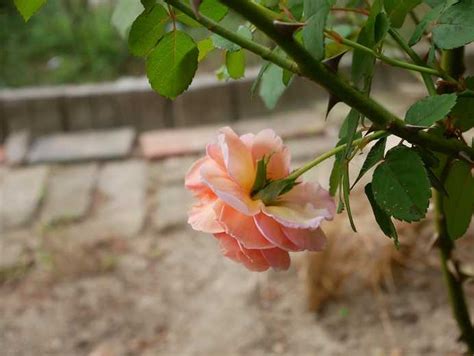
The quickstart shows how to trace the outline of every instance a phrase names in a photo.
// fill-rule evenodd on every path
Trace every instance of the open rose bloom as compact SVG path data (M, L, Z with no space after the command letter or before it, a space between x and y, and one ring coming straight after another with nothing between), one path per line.
M289 252L306 250L317 251L324 249L326 238L320 226L323 221L332 219L335 213L335 204L329 193L316 183L308 182L298 182L290 191L283 194L273 201L266 203L252 195L257 173L257 164L263 158L267 159L266 177L269 182L287 177L290 172L290 152L273 130L267 129L255 134L247 134L239 137L231 128L222 128L216 143L209 144L206 149L206 156L196 161L187 174L185 182L186 188L192 192L199 201L189 212L189 224L196 230L213 234L218 240L222 253L227 257L242 264L252 271L264 271L271 267L280 270L288 270L290 263Z

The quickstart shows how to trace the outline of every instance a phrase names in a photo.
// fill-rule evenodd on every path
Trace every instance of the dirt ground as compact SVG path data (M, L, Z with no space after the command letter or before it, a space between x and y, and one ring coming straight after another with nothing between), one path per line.
M18 231L13 238L29 245L31 262L20 270L11 272L0 287L0 354L5 356L70 355L112 356L131 355L273 355L460 355L464 349L456 340L459 335L451 316L436 259L436 251L427 252L429 232L412 227L406 235L420 240L421 263L408 252L391 270L390 283L382 283L381 288L373 288L357 278L349 278L337 296L332 296L315 312L308 311L306 270L309 262L315 258L302 255L293 256L292 268L287 272L252 273L219 256L214 238L193 231L183 226L160 234L150 231L126 240L110 236L92 239L85 226L66 226L49 231ZM358 237L348 233L348 224L343 216L328 228L329 238L359 246ZM323 274L329 266L347 266L357 269L350 258L336 257L318 271ZM471 236L464 241L463 255L472 256ZM358 213L359 220L367 215L362 207ZM474 290L470 289L469 297L473 305ZM374 260L366 258L367 267ZM328 271L327 280L333 278Z

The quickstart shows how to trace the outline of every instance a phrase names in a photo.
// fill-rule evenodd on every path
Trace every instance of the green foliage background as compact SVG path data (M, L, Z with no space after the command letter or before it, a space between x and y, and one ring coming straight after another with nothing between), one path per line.
M83 0L49 0L42 10L42 16L34 16L26 24L10 0L0 0L0 87L15 87L29 85L93 82L113 79L121 75L143 73L143 64L138 59L134 59L129 53L126 41L110 23L113 8L107 5L92 7Z

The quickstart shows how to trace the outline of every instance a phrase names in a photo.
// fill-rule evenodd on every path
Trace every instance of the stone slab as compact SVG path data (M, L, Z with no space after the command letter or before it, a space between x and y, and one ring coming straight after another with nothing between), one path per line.
M42 223L49 224L61 221L75 221L84 217L91 206L93 189L96 181L97 173L97 164L86 164L64 167L59 167L52 172L48 184L48 191L42 211L41 218Z
M45 192L48 173L48 168L43 166L33 167L9 171L4 178L0 190L0 231L25 225L32 219L43 197Z
M142 228L145 220L146 212L146 200L148 168L145 162L133 160L131 161L115 162L106 164L99 174L98 185L98 196L99 202L95 218L95 224L99 230L104 235L112 235L124 237L130 237L136 235Z
M219 127L215 126L200 127L183 129L169 129L145 132L139 138L139 142L142 153L148 159L157 159L171 156L193 154L204 152L206 144L214 140Z
M5 143L5 157L7 162L12 165L22 164L25 160L27 155L31 139L29 131L25 130L21 130L13 133L9 135Z
M139 142L142 154L148 159L160 159L172 156L182 155L197 154L203 153L207 143L215 141L218 131L223 125L210 125L190 128L157 130L146 132L140 135ZM251 132L255 133L266 128L273 128L282 138L301 137L320 134L326 130L328 125L324 120L324 106L320 106L309 110L303 110L290 113L281 113L274 115L269 119L248 118L248 119L236 122L232 126L234 130L240 134Z
M153 228L160 232L162 232L184 226L187 222L187 213L193 203L193 199L191 193L185 190L184 185L166 185L159 188L155 194L154 199L154 204L155 208L151 216Z
M48 162L69 162L89 160L101 160L122 158L127 156L131 151L135 136L135 131L131 128L120 128L120 129L97 131L84 131L79 133L65 134L57 134L43 137L35 140L28 154L27 160L31 163Z
M152 184L159 183L160 185L177 184L184 184L184 178L187 172L191 166L198 158L198 156L187 156L183 157L174 157L168 158L158 162L154 162L150 164L150 168L152 177Z

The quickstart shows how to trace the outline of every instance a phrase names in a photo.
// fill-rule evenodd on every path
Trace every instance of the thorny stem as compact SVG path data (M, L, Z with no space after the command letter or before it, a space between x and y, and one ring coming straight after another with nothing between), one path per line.
M441 193L435 191L434 194L436 227L438 236L438 244L440 252L441 267L448 292L448 296L453 315L458 325L461 335L461 339L467 346L470 354L474 354L474 329L471 320L463 288L462 281L453 269L448 267L454 264L452 258L452 252L455 246L448 233L443 202L445 198ZM441 64L442 68L455 77L460 77L464 71L464 48L456 48L452 50L446 50L442 52ZM441 181L443 184L450 169L450 160L448 160L441 176Z
M249 0L219 0L249 21L279 45L282 50L297 63L301 75L310 79L336 95L344 102L372 121L375 127L380 130L385 130L410 142L438 152L453 154L459 157L464 155L474 158L474 149L456 140L448 140L423 131L415 130L406 126L405 122L390 112L383 106L352 86L326 67L324 63L315 60L313 56L295 40L291 34L285 36L273 23L274 18L267 9Z

